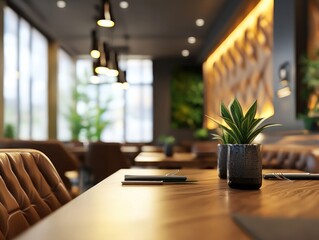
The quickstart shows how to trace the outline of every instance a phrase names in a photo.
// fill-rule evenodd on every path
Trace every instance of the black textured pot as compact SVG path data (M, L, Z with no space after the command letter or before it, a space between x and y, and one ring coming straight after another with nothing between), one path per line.
M173 145L171 144L164 144L164 152L167 157L168 155L168 157L173 155Z
M259 189L262 184L262 169L261 154L260 145L254 144L229 144L228 147L227 175L227 180L228 184L231 188L244 189Z
M217 170L219 178L223 179L227 179L227 167L228 149L228 145L226 144L218 144L217 159Z

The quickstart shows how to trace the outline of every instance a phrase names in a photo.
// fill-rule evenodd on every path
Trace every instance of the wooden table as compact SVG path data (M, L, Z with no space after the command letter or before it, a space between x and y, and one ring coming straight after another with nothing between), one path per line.
M48 240L65 239L120 239L159 240L174 239L178 240L199 239L250 239L232 219L232 213L238 213L261 216L300 217L319 217L318 203L319 197L319 186L318 181L304 181L264 180L261 189L256 191L239 190L231 189L227 186L227 182L218 178L216 170L184 169L180 173L192 179L198 179L197 183L192 184L160 185L120 185L125 174L165 174L170 170L148 169L130 169L126 170L120 170L67 204L22 234L18 239L44 239Z
M196 154L189 152L176 152L171 156L170 157L166 156L163 152L141 152L136 156L135 160L135 164L136 166L164 168L211 168L216 164L212 162L214 161L200 161L202 160L196 158Z

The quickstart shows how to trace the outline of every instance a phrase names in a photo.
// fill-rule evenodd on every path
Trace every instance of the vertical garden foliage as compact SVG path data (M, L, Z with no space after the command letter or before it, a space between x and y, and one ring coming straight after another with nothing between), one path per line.
M196 68L182 68L174 71L173 76L171 83L171 122L173 128L185 128L196 129L202 127L203 113L203 105L204 101L203 96L203 82L201 74L201 70Z

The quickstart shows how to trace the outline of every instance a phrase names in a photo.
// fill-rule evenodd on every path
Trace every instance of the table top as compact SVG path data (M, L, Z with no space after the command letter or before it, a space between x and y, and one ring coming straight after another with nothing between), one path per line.
M128 239L150 240L181 239L250 239L233 220L232 215L236 213L259 216L280 217L319 217L318 205L319 195L319 185L317 181L306 181L264 180L261 189L256 191L238 190L229 188L226 181L218 178L216 170L183 169L178 173L199 181L191 184L153 185L120 185L126 174L166 174L171 170L157 169L126 169L117 172L62 207L18 237L18 239Z
M201 167L202 161L200 161L197 157L195 153L187 152L174 152L172 156L167 156L162 152L140 152L136 157L134 161L136 166L149 166L165 168L170 168L174 167L179 168L196 168ZM212 160L211 163L206 160L205 165L207 167L211 166L212 168L215 164Z

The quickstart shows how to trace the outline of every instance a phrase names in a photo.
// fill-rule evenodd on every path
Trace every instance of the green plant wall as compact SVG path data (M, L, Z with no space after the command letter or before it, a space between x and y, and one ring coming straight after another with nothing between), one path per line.
M204 102L203 95L203 82L200 67L189 67L185 68L181 68L177 69L173 72L171 84L171 123L173 128L178 129L184 128L191 129L197 129L202 127L203 115L203 106Z

